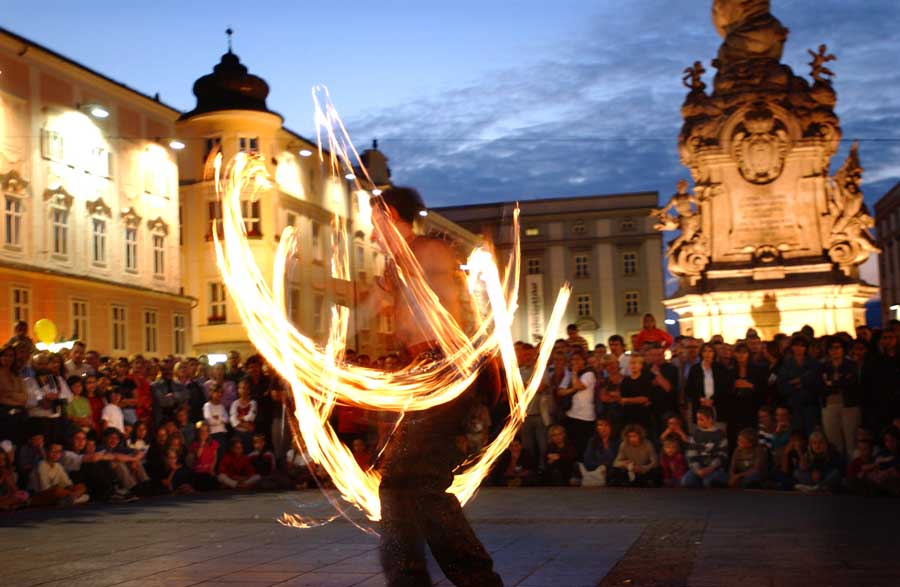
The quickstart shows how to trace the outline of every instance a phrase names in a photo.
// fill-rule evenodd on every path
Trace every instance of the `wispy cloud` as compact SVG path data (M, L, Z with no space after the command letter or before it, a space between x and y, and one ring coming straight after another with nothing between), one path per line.
M581 33L552 47L534 47L535 60L519 68L496 71L480 79L466 81L453 90L357 117L349 123L356 137L377 136L390 158L396 181L419 186L432 206L480 201L648 190L669 194L686 171L678 162L676 147L681 120L679 110L686 90L679 84L682 70L696 59L708 64L720 43L710 21L707 2L693 2L688 14L688 3L656 0L629 4L625 11L616 3L605 3ZM839 0L774 2L774 13L792 30L784 60L800 74L808 72L806 49L824 42L838 55L836 86L845 139L862 138L861 152L867 172L867 199L872 202L900 177L900 75L893 66L900 61L900 4L892 0L873 0L861 6ZM707 83L715 70L708 66Z

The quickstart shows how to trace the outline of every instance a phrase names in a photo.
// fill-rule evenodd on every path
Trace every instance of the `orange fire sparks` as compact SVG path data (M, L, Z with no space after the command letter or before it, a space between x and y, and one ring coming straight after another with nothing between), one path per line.
M386 256L396 264L398 275L410 301L426 319L420 327L443 349L445 358L434 363L409 365L394 373L342 364L349 316L348 307L332 307L328 341L323 347L299 332L286 315L284 277L287 263L297 246L295 231L289 227L282 233L275 259L272 285L267 284L251 252L240 208L240 200L272 186L262 157L239 154L223 172L221 156L216 159L216 187L222 202L224 243L213 230L218 267L253 344L290 385L298 427L311 459L328 474L344 501L359 509L372 521L380 520L379 473L360 469L350 451L339 439L327 421L335 404L402 413L430 408L454 399L471 386L484 359L499 354L503 362L511 417L493 441L459 469L449 490L464 504L471 499L524 420L526 407L538 390L552 347L551 336L542 340L534 373L528 383L522 380L515 357L511 328L519 276L518 210L514 216L515 244L507 273L502 280L491 251L480 246L468 258L468 287L476 310L477 326L474 333L466 334L441 304L429 285L414 255L388 218L382 205L372 206L373 235L384 247ZM335 178L353 169L351 155L365 177L369 177L324 87L313 91L318 129L320 162L326 163L322 141L323 134L328 143L328 164ZM345 219L333 217L331 272L333 278L349 280L349 253ZM571 291L567 283L560 290L546 329L557 332ZM311 527L304 519L286 514L279 522L298 527ZM339 512L356 525L338 501L332 500Z

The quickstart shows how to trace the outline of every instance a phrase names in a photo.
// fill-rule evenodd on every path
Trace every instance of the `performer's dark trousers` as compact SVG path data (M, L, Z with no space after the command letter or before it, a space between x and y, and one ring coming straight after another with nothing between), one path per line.
M457 586L488 587L502 586L502 580L492 569L492 560L467 521L457 498L446 491L452 480L452 470L458 457L454 453L454 434L465 413L467 402L456 401L424 412L407 414L386 448L379 469L383 472L380 490L381 512L381 561L389 587L415 587L432 585L426 566L425 547L427 543L446 577Z

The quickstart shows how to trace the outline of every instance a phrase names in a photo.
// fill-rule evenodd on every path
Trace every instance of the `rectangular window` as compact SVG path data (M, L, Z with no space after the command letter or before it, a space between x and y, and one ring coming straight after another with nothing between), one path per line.
M92 150L91 154L90 167L88 171L95 175L102 177L111 177L111 152L102 147L97 147Z
M68 255L68 228L69 210L65 208L54 207L51 214L52 232L52 250L53 254L64 257Z
M634 231L636 226L633 218L629 217L624 217L620 222L620 230L623 232L629 232Z
M183 355L186 351L186 318L184 314L176 313L173 316L173 346L174 354L179 355Z
M249 153L259 153L259 137L239 137L239 151Z
M313 329L314 333L318 334L322 332L324 328L323 322L324 304L324 295L320 293L315 293L313 297Z
M21 240L24 211L24 207L21 198L8 195L5 196L4 217L4 244L10 247L21 247Z
M226 296L224 283L219 282L214 282L209 284L209 305L208 322L212 324L226 322L227 317L226 312Z
M11 305L12 323L14 324L19 321L23 321L31 325L31 289L20 287L13 287L11 290Z
M138 231L136 227L126 227L125 232L125 270L131 272L136 272L138 268L137 233Z
M83 341L87 340L88 336L87 330L88 326L88 305L86 301L80 300L73 300L71 305L72 327L72 335L74 339Z
M246 231L248 236L253 237L257 237L261 236L260 205L262 203L258 200L254 201L246 200L241 200L241 213L243 217Z
M64 161L64 152L62 135L57 131L46 129L41 129L41 154L43 158L61 162Z
M378 325L378 329L379 333L384 334L389 334L393 332L393 313L390 311L384 311L379 314Z
M589 273L588 269L589 267L589 259L588 255L580 254L575 256L575 278L584 278L588 277Z
M635 315L639 314L639 291L624 291L625 311L625 315Z
M163 277L165 272L165 236L161 234L155 234L152 236L153 252L153 272L155 277Z
M542 273L542 264L540 258L529 258L526 262L527 270L527 274L532 275L538 275Z
M318 222L312 222L311 227L312 250L313 260L321 262L323 258L321 240L321 228Z
M587 317L591 316L592 312L591 301L591 295L581 294L576 297L576 313L579 318L583 317Z
M626 276L632 276L637 274L637 264L638 256L637 252L630 251L622 253L622 262L623 274Z
M92 261L94 265L106 266L106 233L107 225L105 220L97 218L92 218Z
M125 307L120 305L111 305L112 323L112 349L115 351L125 351L127 346L126 341L127 312Z
M208 226L207 235L212 237L214 226L221 238L223 236L222 213L222 205L220 201L217 200L208 202Z
M539 236L540 234L540 229L536 227L528 227L525 231L526 236Z
M572 228L572 232L576 234L583 234L585 231L585 222L582 220L577 220L573 222Z
M299 326L301 302L301 292L300 288L294 287L290 287L287 299L288 306L287 310L289 319L295 326Z
M144 351L148 353L156 353L158 350L158 314L156 310L148 309L144 309Z

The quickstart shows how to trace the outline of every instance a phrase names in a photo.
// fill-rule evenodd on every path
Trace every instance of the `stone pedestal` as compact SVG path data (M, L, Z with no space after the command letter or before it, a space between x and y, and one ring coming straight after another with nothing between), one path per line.
M748 328L755 328L763 339L771 339L776 333L795 333L805 325L811 326L817 334L841 332L854 332L856 326L865 323L865 303L878 293L876 287L859 283L797 287L775 287L750 291L719 291L689 294L665 300L664 305L678 314L681 333L709 340L714 334L721 334L728 343L744 338Z
M868 230L874 224L866 209L860 187L862 170L856 143L841 168L832 177L829 164L840 143L841 131L834 109L837 99L826 63L835 60L824 45L810 52L812 84L780 62L787 31L769 12L768 1L713 0L713 18L724 43L712 64L717 70L711 94L702 78L706 70L699 61L685 71L684 83L690 90L681 109L684 122L679 139L680 160L692 175L693 191L683 179L668 205L655 213L658 230L679 230L667 249L669 271L681 279L679 291L664 304L679 314L682 332L706 339L717 333L732 341L754 326L766 338L780 332L789 334L808 324L820 335L852 330L864 320L864 305L878 290L860 280L858 267L877 248Z

